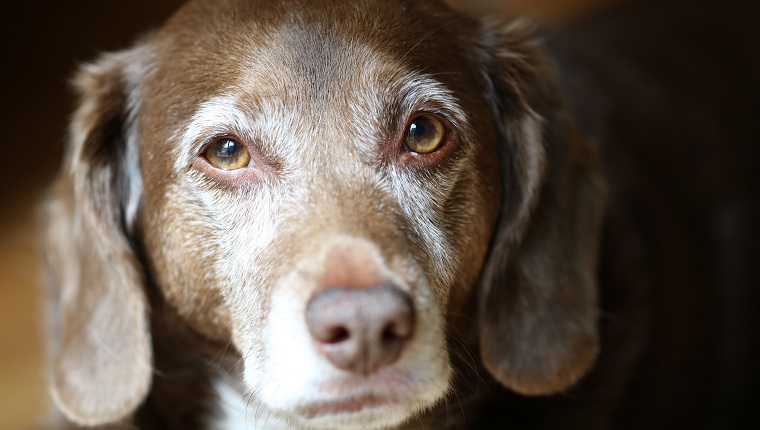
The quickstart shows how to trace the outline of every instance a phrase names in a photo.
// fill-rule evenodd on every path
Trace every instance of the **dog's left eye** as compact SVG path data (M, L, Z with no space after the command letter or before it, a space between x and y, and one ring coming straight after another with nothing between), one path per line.
M405 145L410 151L421 154L431 153L439 149L446 139L446 129L441 120L432 115L426 114L422 114L414 119L409 126L405 140Z
M251 156L245 146L234 140L229 138L221 138L214 143L205 151L205 156L211 165L223 170L236 170L248 166L251 160Z

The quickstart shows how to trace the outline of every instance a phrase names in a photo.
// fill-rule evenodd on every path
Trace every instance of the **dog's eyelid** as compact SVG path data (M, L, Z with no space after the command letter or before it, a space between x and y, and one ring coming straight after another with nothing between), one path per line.
M278 158L268 154L253 138L241 138L242 133L210 132L208 137L197 139L197 143L193 149L189 165L185 170L186 174L193 176L199 174L210 180L214 187L234 189L245 188L251 186L258 187L281 176L283 170L282 163ZM215 146L223 143L229 141L239 145L238 149L245 151L239 154L236 149L229 160L214 160L216 154L213 153ZM225 166L227 161L231 161L231 166Z
M408 100L402 105L401 112L404 112L400 125L406 127L417 117L424 115L431 115L442 121L446 130L447 136L454 137L459 137L468 129L469 119L459 102L453 95L443 97L436 97L422 98L415 101Z
M220 132L212 132L202 138L198 139L198 142L195 146L193 153L195 157L205 154L211 146L221 140L228 139L239 143L248 148L250 146L245 138L241 138L240 134L224 131Z
M233 171L257 165L256 164L247 145L238 139L227 137L222 137L213 140L211 144L207 145L205 150L202 155L206 160L210 164L215 168L226 171Z

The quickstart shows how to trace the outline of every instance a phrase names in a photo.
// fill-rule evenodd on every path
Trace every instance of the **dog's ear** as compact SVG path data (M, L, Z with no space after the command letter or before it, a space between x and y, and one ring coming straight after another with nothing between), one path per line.
M83 425L96 425L118 421L132 414L149 392L152 372L152 352L149 333L148 308L143 282L143 270L129 238L142 193L135 129L137 107L134 84L145 60L142 50L136 49L106 56L96 63L82 68L74 82L79 95L78 108L73 117L63 167L44 211L45 249L53 298L51 327L57 341L52 347L51 390L54 401L70 420Z
M483 284L479 293L480 350L485 366L500 383L520 393L531 395L549 394L563 390L577 381L592 365L598 350L596 265L604 198L604 187L595 151L576 131L553 82L550 71L526 27L520 24L500 27L491 23L484 25L481 49L486 62L484 67L492 85L493 102L503 141L501 145L503 197L502 215L483 274Z

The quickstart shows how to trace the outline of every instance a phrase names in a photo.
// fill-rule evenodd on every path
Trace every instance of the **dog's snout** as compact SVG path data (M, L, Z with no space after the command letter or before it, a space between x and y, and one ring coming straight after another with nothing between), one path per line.
M414 308L410 297L394 285L382 285L364 289L354 289L343 287L335 287L323 290L310 300L306 309L306 323L319 351L338 368L358 373L366 374L393 363L397 360L407 342L413 336L415 320Z

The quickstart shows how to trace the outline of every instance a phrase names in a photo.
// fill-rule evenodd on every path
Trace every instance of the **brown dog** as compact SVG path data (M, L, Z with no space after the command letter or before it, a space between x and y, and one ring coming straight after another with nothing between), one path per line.
M104 57L83 69L76 82L82 100L73 121L64 169L46 209L48 256L54 288L55 334L51 387L55 402L68 420L79 425L151 428L381 429L390 428L505 428L484 417L503 386L525 395L553 394L571 387L593 364L598 351L597 268L605 195L597 151L578 134L540 51L519 25L504 26L468 18L435 1L199 0L188 3L158 32L131 49Z

